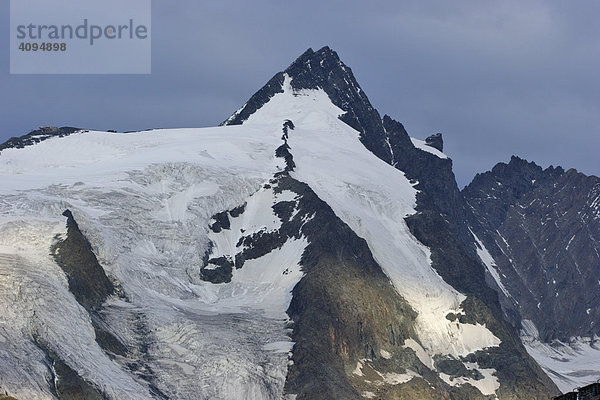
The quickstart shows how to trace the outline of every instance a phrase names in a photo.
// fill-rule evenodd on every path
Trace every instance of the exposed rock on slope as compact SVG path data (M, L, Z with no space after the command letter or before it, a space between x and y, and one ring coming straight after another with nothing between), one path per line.
M56 261L66 273L69 283L69 288L79 303L90 311L99 309L109 296L115 294L115 289L112 283L108 278L93 252L91 246L80 230L70 210L67 210L62 214L67 217L67 233L65 239L59 239L52 249L53 254Z
M80 130L81 129L70 127L63 127L59 128L53 127L43 127L33 131L26 135L18 137L13 137L0 145L0 152L5 149L12 148L23 148L43 141L55 137L62 137L67 136Z

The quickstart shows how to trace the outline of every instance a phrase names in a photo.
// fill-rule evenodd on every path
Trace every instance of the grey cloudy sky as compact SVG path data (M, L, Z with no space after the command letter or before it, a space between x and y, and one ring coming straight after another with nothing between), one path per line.
M0 142L42 126L72 126L97 129L136 130L159 127L200 127L217 125L240 106L274 74L286 67L307 48L332 47L352 70L376 109L404 123L411 136L422 138L436 132L444 133L445 152L453 158L459 186L468 183L472 177L515 154L543 165L560 165L600 176L600 77L600 3L596 1L402 1L316 1L288 2L259 0L250 2L234 1L152 0L152 75L9 75L9 0L0 2L0 23L3 33L0 56L0 120Z

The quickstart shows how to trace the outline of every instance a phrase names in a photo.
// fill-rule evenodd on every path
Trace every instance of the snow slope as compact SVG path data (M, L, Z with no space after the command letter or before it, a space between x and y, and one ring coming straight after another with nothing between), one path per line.
M422 150L437 156L438 157L443 159L447 159L448 157L442 152L435 148L431 146L427 145L425 141L411 137L410 139L414 146L421 150Z
M529 354L535 359L563 393L569 392L597 381L597 376L600 369L600 338L596 337L592 338L572 338L567 344L557 340L551 343L544 343L539 340L539 333L533 322L528 320L522 320L521 338Z
M168 395L179 399L220 398L276 399L281 397L291 345L286 324L290 292L301 276L298 265L305 243L301 240L291 242L259 259L248 261L229 284L215 285L197 279L203 256L209 245L208 226L211 216L246 202L284 163L273 156L282 135L244 126L201 129L160 130L125 134L89 132L49 140L23 149L5 149L0 159L0 364L7 367L0 374L0 387L19 398L36 399L52 398L47 386L43 352L34 344L33 337L38 337L66 363L113 398L149 398L147 384L128 371L124 361L109 359L95 341L90 318L69 292L65 276L48 254L54 235L66 233L63 210L70 209L109 276L117 279L128 299L109 299L104 313L111 326L118 327L118 337L133 347L137 338L131 323L142 316L151 340L147 362L154 372L154 384ZM275 198L265 198L258 209L243 218L247 225L259 225L273 215L268 203Z
M476 247L477 253L479 257L486 267L489 273L492 277L503 294L508 298L512 298L512 297L504 285L502 281L495 262L493 258L487 249L481 241L469 227L471 233L475 239L477 245Z

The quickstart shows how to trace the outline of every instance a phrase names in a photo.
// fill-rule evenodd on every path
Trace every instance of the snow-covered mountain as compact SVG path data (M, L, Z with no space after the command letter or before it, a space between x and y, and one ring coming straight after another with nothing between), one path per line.
M277 74L219 127L119 133L77 130L73 128L43 129L0 145L0 392L21 399L358 399L362 398L479 399L546 399L571 385L600 377L582 371L582 364L598 371L597 331L570 325L548 336L549 327L566 320L536 315L529 306L533 298L555 312L560 302L548 297L535 270L526 275L527 259L509 252L508 246L524 245L518 234L508 236L500 226L516 206L536 197L533 189L488 205L496 187L479 177L460 193L440 134L423 140L411 138L400 123L375 111L351 72L328 47L307 51L284 71ZM585 237L571 225L571 240L573 262L586 278L598 275L598 259L581 255L579 247L597 248L598 221L588 212ZM590 194L589 209L598 211L598 178L586 177L570 199ZM598 315L597 288L588 286L590 296L574 292L574 305L588 304L590 318ZM552 183L561 177L549 173L544 185L545 205L553 200ZM548 224L557 221L556 236L563 233L557 218L545 211ZM528 226L534 226L539 211L531 211ZM506 239L505 248L496 239Z

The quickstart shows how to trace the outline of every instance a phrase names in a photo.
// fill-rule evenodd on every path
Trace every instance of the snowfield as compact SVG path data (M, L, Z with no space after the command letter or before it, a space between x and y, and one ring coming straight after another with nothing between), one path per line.
M152 339L147 363L155 373L154 384L167 394L180 399L215 398L271 399L281 397L291 345L286 324L291 289L302 276L298 265L305 243L301 240L290 242L259 260L250 260L227 284L215 285L198 279L198 273L209 242L208 225L212 215L245 203L284 163L273 154L282 141L279 134L243 127L165 130L124 134L89 132L48 140L32 147L4 150L0 157L0 365L7 366L0 375L0 387L23 399L52 399L43 362L45 355L32 341L37 336L66 363L113 398L149 398L148 385L126 369L123 361L109 359L94 340L94 332L87 313L69 292L66 277L48 253L55 234L66 234L66 221L61 212L70 209L108 275L117 279L129 301L115 298L107 302L104 313L111 326L120 327L118 337L131 346L136 343L130 322L143 315ZM269 203L275 198L264 198L255 211L243 215L242 225L254 226L274 217Z

